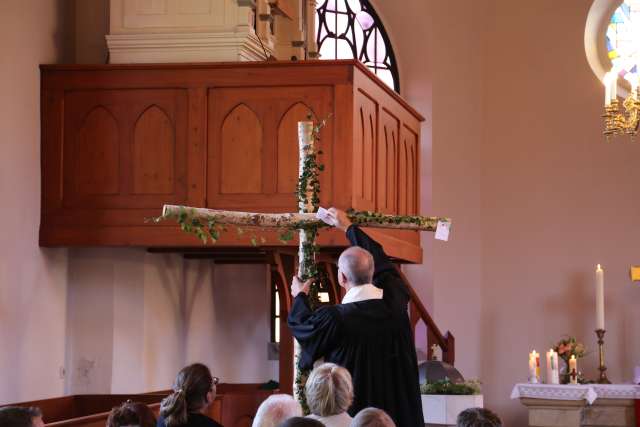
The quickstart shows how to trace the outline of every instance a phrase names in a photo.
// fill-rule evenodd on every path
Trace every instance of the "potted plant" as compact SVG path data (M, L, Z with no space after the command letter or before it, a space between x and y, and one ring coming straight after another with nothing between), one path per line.
M483 407L483 397L481 393L481 383L476 380L465 381L460 383L455 383L446 378L444 380L427 382L421 385L422 403L424 417L426 425L434 425L455 426L458 414L468 408Z

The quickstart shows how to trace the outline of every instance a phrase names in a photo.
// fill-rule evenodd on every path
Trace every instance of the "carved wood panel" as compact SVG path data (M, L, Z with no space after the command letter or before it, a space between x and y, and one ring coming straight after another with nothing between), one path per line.
M262 192L262 166L263 148L262 125L256 114L244 104L239 104L226 116L222 123L220 137L220 194L258 194Z
M380 114L380 128L378 144L376 169L377 177L376 181L377 199L377 210L385 213L392 214L396 213L397 205L397 183L398 153L400 122L391 112L383 108Z
M375 100L359 90L355 96L355 101L356 115L354 124L355 128L353 146L353 174L353 198L354 208L360 210L375 210L375 190L376 176L374 167L376 164L376 143L378 136L377 128L378 124L378 105Z
M83 209L132 208L155 208L170 201L181 204L186 200L187 148L187 94L181 90L166 89L162 90L130 90L126 91L92 90L68 92L65 97L63 155L63 180L62 203L65 208L78 207Z
M132 169L133 173L133 194L172 194L175 187L175 163L176 139L172 120L168 117L166 112L154 104L145 110L136 122L134 128Z
M297 137L298 133L298 122L308 120L308 115L313 112L308 106L299 102L290 107L282 117L278 126L277 143L277 151L278 155L277 164L277 192L281 194L285 194L296 188L299 170L299 162L291 160L299 158L299 146ZM318 120L314 113L312 115L314 121Z
M118 133L118 125L112 114L103 106L99 105L91 109L80 125L74 147L74 154L83 161L76 161L72 171L75 177L75 190L78 194L89 195L100 195L117 194L120 186L120 178L117 173L112 172L119 170L120 139Z
M327 117L334 107L331 87L279 87L209 89L207 200L207 207L231 209L252 209L260 211L288 211L297 210L295 194L298 172L297 122L303 120L311 113L314 119ZM332 183L330 179L330 158L332 150L332 124L330 120L322 133L321 149L327 166L325 177L321 178L323 191L322 198L324 204L331 203Z
M419 145L418 134L407 126L403 125L401 129L398 169L398 189L399 193L398 198L398 213L402 215L413 215L418 213L418 178L418 150Z

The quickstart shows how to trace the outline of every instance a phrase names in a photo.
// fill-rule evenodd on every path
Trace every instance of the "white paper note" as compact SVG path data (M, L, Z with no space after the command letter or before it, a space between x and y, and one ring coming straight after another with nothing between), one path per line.
M451 223L447 221L441 220L439 221L438 221L436 230L435 235L435 239L444 241L448 241L450 231Z
M317 212L316 213L316 217L328 225L335 226L333 218L329 216L329 214L327 210L321 207L319 207Z

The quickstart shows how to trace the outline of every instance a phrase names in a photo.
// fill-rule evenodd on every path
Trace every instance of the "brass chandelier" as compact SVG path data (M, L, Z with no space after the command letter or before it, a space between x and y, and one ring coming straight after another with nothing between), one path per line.
M638 134L640 119L640 102L639 81L638 74L627 73L624 78L629 82L631 89L627 98L620 104L617 94L618 82L618 71L614 68L606 73L603 79L603 83L605 87L605 107L603 116L605 128L603 132L608 142L611 136L629 135L632 139Z

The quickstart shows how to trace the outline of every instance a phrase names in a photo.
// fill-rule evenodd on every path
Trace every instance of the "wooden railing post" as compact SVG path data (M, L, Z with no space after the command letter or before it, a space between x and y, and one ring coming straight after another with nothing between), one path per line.
M446 335L445 333L446 348L443 348L443 361L453 366L455 361L455 339L453 335L450 331L447 331Z
M272 260L273 263L271 267L274 274L275 282L278 288L278 292L280 305L280 325L279 362L279 388L282 393L293 394L293 386L294 346L293 337L288 326L287 321L292 302L289 289L289 278L292 275L287 275L288 271L293 272L293 264L285 265L283 258L283 254L279 252L274 252Z

